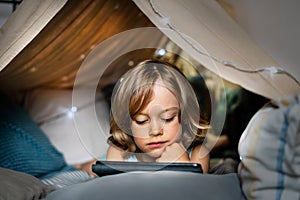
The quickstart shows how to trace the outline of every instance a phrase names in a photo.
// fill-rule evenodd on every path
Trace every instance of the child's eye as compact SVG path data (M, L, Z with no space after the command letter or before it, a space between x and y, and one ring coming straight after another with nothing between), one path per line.
M172 122L174 120L175 116L172 117L163 119L162 120L164 121L168 123L168 122Z
M142 120L138 121L140 120L135 120L135 121L138 125L142 125L146 124L148 120Z

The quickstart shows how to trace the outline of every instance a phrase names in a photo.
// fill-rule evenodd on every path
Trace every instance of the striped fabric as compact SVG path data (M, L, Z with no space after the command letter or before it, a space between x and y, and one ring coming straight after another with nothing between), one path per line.
M75 184L85 182L94 178L96 177L89 174L86 172L78 170L71 170L73 171L69 171L61 173L60 173L55 176L54 177L41 179L41 181L47 185L53 186L57 189L61 188Z
M240 166L239 171L241 178L243 191L248 199L266 199L279 200L300 199L300 95L297 95L272 101L272 105L266 106L258 112L256 114L249 123L242 136L239 143L239 152L242 160Z

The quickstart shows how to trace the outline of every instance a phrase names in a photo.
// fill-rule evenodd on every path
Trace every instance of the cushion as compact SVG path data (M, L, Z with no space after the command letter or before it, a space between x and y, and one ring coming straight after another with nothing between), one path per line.
M64 156L67 163L71 165L81 164L100 157L106 153L107 147L106 139L109 133L109 108L103 96L100 92L96 94L96 102L94 99L90 100L90 90L86 88L81 89L77 89L79 99L75 102L72 95L73 90L63 89L36 89L29 92L26 95L24 107L35 122L37 123L47 136L51 142ZM72 113L71 109L76 103L76 112ZM92 115L96 112L96 116Z
M6 96L0 93L0 145L1 149L0 154L0 167L6 168L26 173L38 177L40 177L61 171L71 169L66 163L63 156L51 143L40 128L32 121L27 112L19 106L15 104Z
M38 179L31 175L3 168L0 168L0 199L3 200L37 200L47 196L47 194L54 190L54 188L50 186L44 184Z
M96 200L107 199L114 199L131 200L135 199L152 200L173 200L177 199L192 200L198 199L221 200L243 200L244 198L240 187L240 183L237 174L218 175L202 174L198 174L190 172L160 171L155 172L132 172L96 178L90 181L66 187L51 193L44 200L69 199L75 200L90 199Z
M262 109L254 115L241 137L239 144L239 152L242 158L239 171L241 178L243 191L248 199L300 199L300 194L299 190L300 186L300 100L300 95L296 95L288 97L274 100L267 106Z

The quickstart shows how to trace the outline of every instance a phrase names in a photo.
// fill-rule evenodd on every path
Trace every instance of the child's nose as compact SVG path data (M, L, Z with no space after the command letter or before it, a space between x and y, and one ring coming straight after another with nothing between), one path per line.
M159 120L151 120L150 129L150 134L151 136L162 135L163 133L163 123Z

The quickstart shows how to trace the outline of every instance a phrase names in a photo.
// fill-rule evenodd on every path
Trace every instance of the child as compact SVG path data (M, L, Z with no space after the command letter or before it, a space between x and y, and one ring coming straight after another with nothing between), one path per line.
M155 60L147 60L140 63L134 68L127 72L119 81L116 85L113 92L111 104L111 135L108 140L110 145L107 154L106 160L123 161L158 162L192 162L201 164L204 172L207 172L209 167L209 153L203 142L207 126L199 123L201 121L199 108L195 94L189 83L181 73L168 63Z

